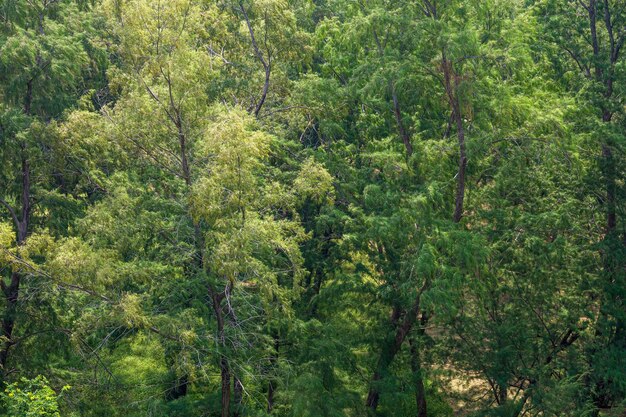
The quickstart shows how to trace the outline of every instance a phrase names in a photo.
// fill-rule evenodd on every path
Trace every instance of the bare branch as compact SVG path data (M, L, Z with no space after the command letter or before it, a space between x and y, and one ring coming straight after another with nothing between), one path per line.
M604 0L604 19L607 32L609 36L610 50L610 57L611 63L614 63L613 58L614 57L616 44L613 29L613 25L611 17L611 13L609 5L608 0Z
M584 0L578 0L578 2L583 8L589 12L590 11L590 7L586 5L583 1Z
M260 99L256 106L254 111L255 117L257 117L266 99L269 88L271 69L271 56L268 50L268 59L266 60L257 43L253 28L247 12L242 1L239 2L240 10L243 15L250 34L251 42L256 56L263 66L265 73L265 77L264 84ZM267 44L266 39L265 42Z
M146 89L151 96L163 109L167 115L170 120L176 125L176 121L172 115L158 97L145 82L141 76L140 78Z
M622 33L621 33L617 41L614 51L614 55L612 58L613 62L617 62L619 55L621 49L626 39L626 32Z
M16 228L19 228L20 223L18 219L14 209L4 200L0 198L0 204L4 206L8 211L10 214L12 219L15 224Z
M586 77L590 78L592 76L591 75L589 67L585 66L577 55L570 49L567 46L563 45L563 49L568 53L577 65L581 71L585 74Z

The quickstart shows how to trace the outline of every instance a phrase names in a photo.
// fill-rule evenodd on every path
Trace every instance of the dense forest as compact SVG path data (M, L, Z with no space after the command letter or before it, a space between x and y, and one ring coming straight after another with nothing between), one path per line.
M379 416L451 417L626 416L626 0L0 0L0 416L342 417Z

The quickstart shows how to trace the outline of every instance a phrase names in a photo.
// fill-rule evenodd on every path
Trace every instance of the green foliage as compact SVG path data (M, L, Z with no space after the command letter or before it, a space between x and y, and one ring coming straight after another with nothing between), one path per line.
M62 388L58 395L48 384L48 380L44 377L40 375L31 380L23 377L17 382L8 384L1 396L5 411L1 414L10 417L33 417L37 416L54 417L60 417L59 404L59 400L63 397L63 393L71 388L67 385Z
M626 400L625 225L626 127L623 0L460 1L238 0L0 0L0 356L3 409L8 415L155 416L453 416L598 416L623 408ZM461 217L453 216L463 180ZM56 393L51 386L73 385Z

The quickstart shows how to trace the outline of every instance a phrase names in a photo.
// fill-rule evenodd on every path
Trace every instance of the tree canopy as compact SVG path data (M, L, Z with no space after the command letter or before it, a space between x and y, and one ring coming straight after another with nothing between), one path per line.
M158 416L281 417L622 416L626 411L626 6L625 0L0 0L0 416Z

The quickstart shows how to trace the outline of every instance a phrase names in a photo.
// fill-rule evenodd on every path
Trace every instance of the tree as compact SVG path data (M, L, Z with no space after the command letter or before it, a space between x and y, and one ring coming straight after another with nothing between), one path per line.
M0 109L0 132L2 168L0 176L0 202L3 212L12 223L15 236L12 252L16 262L11 262L10 274L0 280L0 286L4 294L2 329L3 342L0 351L0 362L3 377L12 372L9 355L19 341L15 334L16 323L25 310L19 298L30 272L18 266L22 248L31 234L51 224L46 215L46 206L53 202L53 188L64 186L64 176L57 171L58 145L54 122L66 108L75 104L81 94L79 89L90 76L89 71L99 69L89 56L90 42L86 37L88 19L81 21L79 6L72 2L44 1L38 2L7 2L3 5L0 38L1 59L0 94L2 101Z
M593 318L596 325L596 339L589 351L591 366L596 370L588 381L588 391L597 409L605 408L617 403L624 397L625 391L616 381L623 377L602 371L605 360L615 365L615 349L624 345L624 319L620 300L623 294L624 270L617 265L623 264L626 238L619 216L623 211L624 186L617 178L623 177L623 154L625 133L621 121L623 117L623 99L618 92L623 90L623 74L620 68L624 60L622 47L626 39L624 4L618 1L593 1L570 4L563 2L542 2L537 4L537 10L545 15L540 19L546 30L546 39L555 49L554 59L555 72L571 75L563 84L571 91L585 91L578 96L585 101L580 103L581 118L576 130L588 135L600 156L589 181L588 195L595 195L598 202L598 209L604 213L605 221L604 230L597 230L596 242L603 260L603 273L596 285L598 314ZM597 187L602 187L603 192L599 193Z

